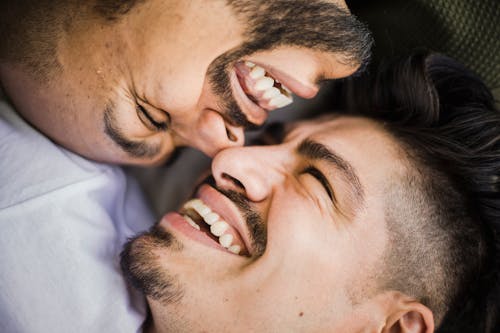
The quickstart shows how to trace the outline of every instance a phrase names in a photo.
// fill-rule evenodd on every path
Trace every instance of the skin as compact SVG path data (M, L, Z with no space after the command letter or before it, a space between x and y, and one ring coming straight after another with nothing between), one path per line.
M113 24L108 24L97 18L81 20L75 18L62 34L57 46L57 59L61 67L50 80L38 82L21 66L13 64L0 64L0 78L5 91L23 117L56 142L90 159L116 163L146 165L160 164L169 158L176 147L192 146L211 156L224 148L243 145L243 128L232 122L221 106L221 97L213 91L207 76L207 70L217 57L236 48L244 42L243 33L246 24L234 14L224 1L207 1L199 2L150 0L136 8ZM302 87L301 95L309 99L319 91L316 82L319 78L336 78L348 76L356 70L358 66L341 63L339 55L285 45L266 51L259 51L237 60L249 60L275 69L295 79ZM156 150L142 156L132 156L107 135L103 119L106 108L113 110L114 127L129 141L154 146ZM268 116L252 114L236 95L236 99L249 123L261 125ZM136 103L144 108L156 122L165 123L169 130L156 130L137 110ZM338 1L338 5L345 8L345 1Z
M332 117L295 124L282 143L268 146L236 147L224 150L215 157L211 170L220 191L235 191L247 197L252 210L260 216L267 234L267 242L261 254L250 248L250 256L239 256L214 248L195 240L175 225L167 213L158 226L174 236L177 246L153 246L147 236L138 237L132 244L152 249L154 265L172 278L179 287L182 297L170 302L147 295L153 317L148 332L432 332L434 328L432 311L410 297L395 291L382 291L377 288L375 278L382 265L381 258L389 244L383 206L384 184L387 179L404 171L394 141L374 122L361 118ZM296 152L304 138L320 143L343 158L348 163L358 179L362 192L354 194L351 183L337 168L324 160L312 159ZM336 201L334 205L323 184L305 169L311 165L321 172L333 190ZM234 207L235 203L217 192L211 199L222 205L219 215ZM234 182L227 174L241 183Z

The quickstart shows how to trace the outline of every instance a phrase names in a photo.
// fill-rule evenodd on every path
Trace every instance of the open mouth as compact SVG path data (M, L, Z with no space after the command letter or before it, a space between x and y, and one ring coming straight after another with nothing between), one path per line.
M239 231L233 225L229 223L222 217L211 209L202 199L198 198L189 201L184 204L180 212L182 216L190 226L196 230L205 234L215 242L217 242L222 248L231 253L243 256L249 256L249 251Z
M269 111L289 105L293 102L292 91L275 78L262 67L253 63L248 61L236 63L238 80L247 97L260 107Z
M284 107L292 103L293 99L291 90L262 67L249 61L240 61L235 64L235 70L232 78L233 87L236 88L236 94L241 105L249 116L249 120L253 123L260 125L267 119L267 112Z
M247 60L242 60L234 63L233 68L229 73L230 82L233 94L239 106L244 112L249 122L259 126L263 124L268 116L268 112L280 108L287 106L293 102L293 98L292 94L305 99L310 99L316 96L319 91L319 85L309 78L291 74L279 68Z

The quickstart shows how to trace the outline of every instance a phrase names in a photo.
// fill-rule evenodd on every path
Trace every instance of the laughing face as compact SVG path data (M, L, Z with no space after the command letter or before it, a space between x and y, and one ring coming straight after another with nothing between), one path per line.
M391 322L388 315L394 312L395 294L378 291L375 279L382 265L381 258L387 243L387 236L383 205L384 188L388 180L402 173L395 142L375 123L363 118L331 117L296 124L289 130L281 143L273 145L229 148L216 155L212 165L213 183L205 183L199 187L194 198L186 203L179 212L169 213L149 233L139 236L127 245L122 258L123 269L135 286L145 293L152 311L153 323L158 332L235 332L338 332L379 331Z
M211 156L223 148L243 145L243 128L260 125L266 120L268 112L292 103L294 94L309 99L316 94L321 80L348 76L358 69L369 53L370 39L363 27L349 14L344 2L312 1L275 1L270 4L266 1L172 1L148 0L138 2L130 11L111 23L99 18L84 18L83 14L70 22L65 21L57 40L57 64L49 78L40 83L16 65L4 63L0 68L2 84L18 111L29 121L56 142L91 159L128 164L157 164L167 160L177 146L193 146Z

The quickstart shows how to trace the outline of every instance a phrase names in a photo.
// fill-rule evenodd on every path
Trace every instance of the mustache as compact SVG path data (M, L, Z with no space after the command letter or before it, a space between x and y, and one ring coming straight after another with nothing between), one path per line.
M250 233L250 238L255 257L260 257L265 251L267 243L267 230L265 222L261 214L252 208L250 201L245 195L239 192L231 190L222 189L218 187L213 176L209 174L197 187L195 191L203 184L207 184L226 197L236 206L242 215Z
M216 58L209 67L207 74L212 89L219 98L218 105L223 112L223 114L227 122L233 126L238 127L242 127L246 130L254 130L260 127L248 121L246 116L237 103L233 95L229 77L229 67L235 63L240 54L225 53Z

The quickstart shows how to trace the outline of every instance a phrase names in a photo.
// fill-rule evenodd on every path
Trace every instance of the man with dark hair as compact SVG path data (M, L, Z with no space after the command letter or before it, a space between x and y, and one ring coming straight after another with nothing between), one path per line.
M114 163L149 165L166 161L176 147L189 145L211 156L222 148L243 144L243 128L263 124L268 112L292 103L292 93L308 99L316 95L319 81L347 76L353 73L369 59L371 39L366 29L349 12L343 0L252 1L246 0L179 1L156 0L124 1L101 0L86 2L61 1L4 1L0 6L0 80L7 96L20 115L55 142L87 158Z
M142 165L160 164L169 160L177 146L192 146L212 156L222 148L243 145L243 129L260 125L265 121L269 112L291 103L294 94L308 99L316 95L321 81L350 75L366 63L370 55L371 38L365 27L350 14L343 0L197 0L90 0L1 0L0 8L0 99L0 141L0 332L127 332L139 329L144 318L145 301L135 294L130 297L118 266L118 254L127 238L151 226L154 220L135 183L118 167L89 161Z
M378 75L372 84L347 95L356 96L355 113L330 115L316 120L299 122L273 133L274 143L265 146L233 147L218 153L212 164L212 175L195 190L195 198L187 202L178 213L169 213L149 231L129 241L122 255L122 268L132 284L147 295L151 316L146 332L414 332L466 332L495 333L500 329L498 240L500 205L500 115L488 90L479 79L447 57L417 55L393 65Z

